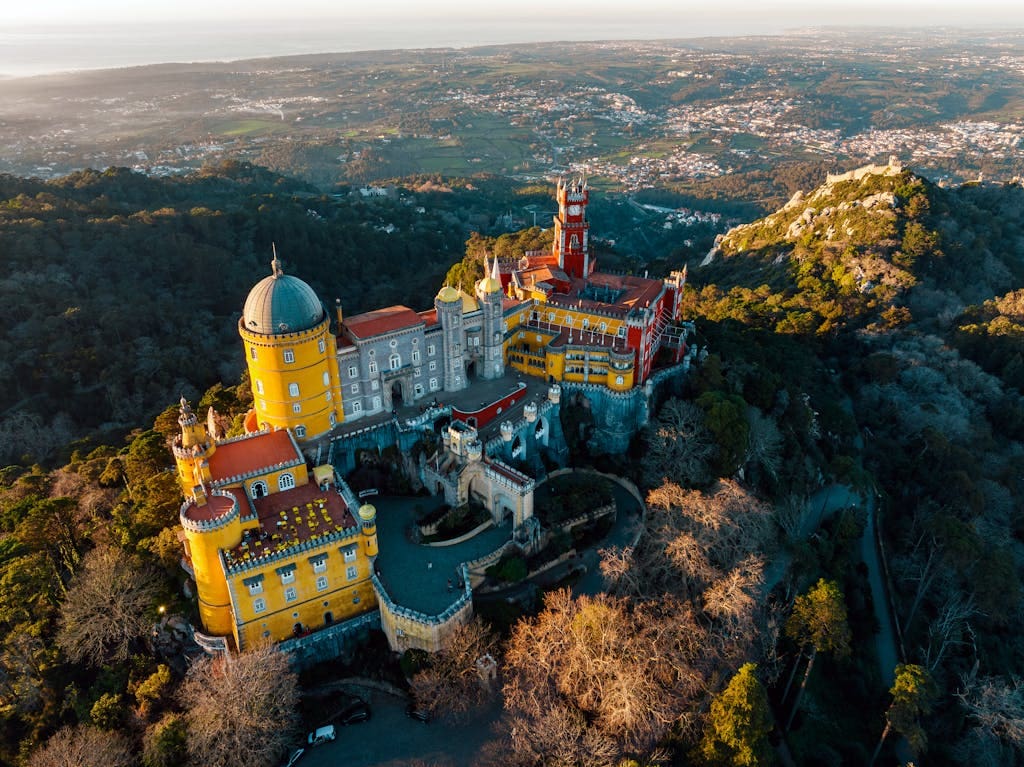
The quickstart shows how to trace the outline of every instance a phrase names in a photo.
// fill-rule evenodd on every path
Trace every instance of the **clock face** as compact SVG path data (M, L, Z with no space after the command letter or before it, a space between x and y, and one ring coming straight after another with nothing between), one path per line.
M568 211L569 215L576 216L580 215L581 211L581 205L573 204L568 207Z

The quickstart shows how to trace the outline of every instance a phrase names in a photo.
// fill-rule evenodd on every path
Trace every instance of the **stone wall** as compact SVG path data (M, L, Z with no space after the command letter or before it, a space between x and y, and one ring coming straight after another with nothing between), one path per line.
M345 660L351 658L356 647L365 642L371 629L380 629L380 611L374 610L347 621L337 623L306 636L287 640L280 643L277 648L289 655L292 667L299 672L310 668L319 663L339 658Z

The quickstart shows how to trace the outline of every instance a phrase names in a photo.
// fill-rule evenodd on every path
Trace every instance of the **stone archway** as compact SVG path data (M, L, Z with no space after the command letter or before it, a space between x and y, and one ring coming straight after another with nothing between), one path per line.
M391 400L393 409L397 408L406 404L404 396L403 386L401 380L395 380L391 385Z

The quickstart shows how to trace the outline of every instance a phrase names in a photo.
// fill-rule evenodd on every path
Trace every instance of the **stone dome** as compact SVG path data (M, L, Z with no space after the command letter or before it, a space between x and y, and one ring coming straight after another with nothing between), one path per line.
M243 314L243 327L250 332L270 335L306 331L318 325L324 318L325 314L322 304L313 289L302 280L283 273L280 268L280 262L275 258L273 263L274 273L257 283L250 291L244 305Z

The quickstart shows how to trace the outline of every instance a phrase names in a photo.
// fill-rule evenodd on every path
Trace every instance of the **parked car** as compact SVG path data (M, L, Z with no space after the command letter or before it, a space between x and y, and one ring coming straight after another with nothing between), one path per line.
M417 720L424 723L429 723L430 719L430 715L429 712L418 709L414 703L409 703L406 708L405 712L407 717Z
M350 725L367 721L371 716L371 710L369 705L361 700L357 700L346 707L332 719L337 723L343 725Z
M309 746L318 746L336 739L336 729L334 725L329 725L318 728L313 732L308 735L307 742Z
M289 759L282 767L293 767L298 762L305 752L305 749L301 748L298 748L291 754Z

